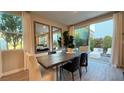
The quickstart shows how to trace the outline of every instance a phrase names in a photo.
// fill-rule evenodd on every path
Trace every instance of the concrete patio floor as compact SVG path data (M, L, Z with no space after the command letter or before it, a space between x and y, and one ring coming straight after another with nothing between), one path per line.
M109 63L110 65L111 61L111 57L109 56L102 56L99 58L93 58L89 56L88 57L88 61L91 62L106 63Z

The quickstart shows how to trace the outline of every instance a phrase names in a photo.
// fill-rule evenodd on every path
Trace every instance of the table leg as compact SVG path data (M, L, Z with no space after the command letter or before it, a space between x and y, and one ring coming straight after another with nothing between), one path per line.
M56 66L56 79L58 82L58 66Z

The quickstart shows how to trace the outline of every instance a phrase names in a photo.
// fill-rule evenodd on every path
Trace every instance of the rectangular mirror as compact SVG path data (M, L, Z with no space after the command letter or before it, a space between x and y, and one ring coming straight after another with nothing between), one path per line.
M35 51L36 53L45 52L46 51L47 52L49 50L50 46L50 29L49 25L41 23L35 21L34 24L34 28L35 42Z
M52 26L51 30L52 28L52 44L53 50L58 50L62 48L62 29L58 27Z

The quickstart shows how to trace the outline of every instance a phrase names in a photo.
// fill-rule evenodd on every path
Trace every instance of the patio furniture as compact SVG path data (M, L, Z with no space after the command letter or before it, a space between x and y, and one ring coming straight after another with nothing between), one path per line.
M111 56L112 53L110 52L112 52L110 47L109 49L108 47L106 54L107 56Z
M102 53L103 55L103 48L95 48L94 47L93 52L92 52L88 55L92 58L100 58L101 56Z

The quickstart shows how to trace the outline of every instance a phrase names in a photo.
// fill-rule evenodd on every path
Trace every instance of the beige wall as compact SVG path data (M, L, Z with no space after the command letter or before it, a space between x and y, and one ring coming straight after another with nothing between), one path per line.
M2 70L1 68L2 75L7 75L12 73L17 72L21 70L23 70L24 66L24 54L23 50L10 50L6 51L1 51L1 62Z

